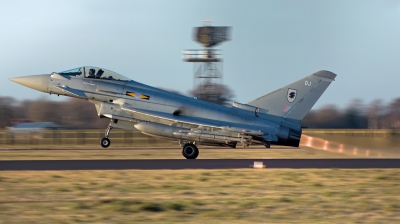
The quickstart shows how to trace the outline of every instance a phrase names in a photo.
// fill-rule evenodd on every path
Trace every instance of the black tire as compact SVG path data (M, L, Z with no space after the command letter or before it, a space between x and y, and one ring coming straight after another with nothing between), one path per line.
M109 147L111 143L109 139L107 138L103 138L100 143L100 145L104 148L105 148Z
M183 147L182 148L182 155L187 159L195 159L197 158L199 154L199 150L198 149L194 144L188 143L186 145L185 143Z

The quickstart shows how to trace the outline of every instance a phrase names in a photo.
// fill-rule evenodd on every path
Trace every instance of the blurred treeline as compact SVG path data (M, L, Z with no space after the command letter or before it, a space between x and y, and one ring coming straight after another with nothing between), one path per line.
M51 101L45 98L43 98L36 100L27 100L19 101L11 97L0 97L0 127L1 129L15 124L21 122L53 122L67 128L76 129L96 129L100 128L102 129L106 128L109 122L109 119L100 119L98 116L94 105L85 100L69 98L65 101Z
M386 104L381 100L375 100L365 105L359 98L354 100L344 109L340 109L334 105L327 105L317 110L310 111L304 119L302 123L310 128L317 128L360 129L400 129L400 98L397 98Z
M0 97L0 128L11 126L19 122L31 121L32 122L53 122L67 128L76 129L103 129L107 127L110 119L100 119L97 115L94 105L84 100L69 98L65 101L51 101L45 98L34 100L26 100L20 101L10 97ZM372 129L391 129L400 128L400 98L398 98L386 104L381 100L376 100L366 104L357 99L352 101L347 107L341 109L334 105L327 105L319 109L310 111L302 123L310 128L323 128Z

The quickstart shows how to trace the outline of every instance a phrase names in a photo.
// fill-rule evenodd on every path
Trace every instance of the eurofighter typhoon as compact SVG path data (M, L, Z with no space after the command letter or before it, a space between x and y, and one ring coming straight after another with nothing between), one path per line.
M196 159L200 153L196 145L204 145L236 148L238 143L245 148L252 144L258 144L270 148L270 144L298 147L302 132L301 121L334 79L337 75L328 71L319 71L297 81L258 98L246 104L234 102L230 107L215 104L170 92L143 84L106 69L97 67L85 66L74 69L46 74L11 78L10 80L22 85L42 92L84 99L95 105L99 118L110 118L110 123L105 133L105 137L100 141L101 146L105 148L109 147L111 143L109 135L112 128L119 128L131 130L138 130L147 135L177 140L182 148L182 155L188 159Z

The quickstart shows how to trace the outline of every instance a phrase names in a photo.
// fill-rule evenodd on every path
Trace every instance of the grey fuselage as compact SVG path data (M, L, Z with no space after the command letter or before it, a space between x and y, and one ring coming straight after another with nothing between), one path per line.
M91 78L87 78L82 76L64 75L53 73L51 76L47 91L51 94L63 95L85 99L95 104L99 116L119 120L121 124L115 123L113 126L130 129L128 122L138 123L139 122L149 122L176 127L171 133L151 133L141 130L145 133L157 136L180 139L180 136L172 135L172 132L182 129L194 129L199 128L200 124L205 123L205 127L215 127L208 130L208 133L237 137L242 137L247 134L241 130L244 129L251 134L252 138L251 142L263 144L263 142L270 141L271 143L294 146L298 146L299 139L290 139L290 133L296 133L296 136L300 137L301 129L300 121L292 121L279 117L260 112L256 113L252 108L248 109L244 109L236 107L228 107L211 103L159 89L133 81L121 81ZM154 116L149 116L143 113L135 113L129 109L148 111L154 111L171 115L177 118L183 118L187 117L197 121L196 124L190 123L175 122ZM224 130L217 127L225 127Z
M252 144L261 144L268 148L270 144L274 144L298 147L302 132L301 121L315 103L336 77L334 73L323 70L314 73L245 104L234 102L231 107L219 105L174 93L139 83L109 70L97 67L85 66L57 73L17 77L10 80L33 89L47 93L79 98L87 100L95 105L99 117L112 119L105 135L106 140L102 142L102 146L109 147L108 134L112 127L133 130L138 130L148 135L179 140L180 145L193 144L213 145L235 147L238 142L246 147Z

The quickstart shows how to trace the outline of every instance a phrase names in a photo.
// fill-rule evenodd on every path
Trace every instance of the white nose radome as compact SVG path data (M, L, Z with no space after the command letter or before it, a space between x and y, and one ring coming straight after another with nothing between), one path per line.
M36 75L26 76L11 78L9 80L24 86L43 92L48 92L48 87L50 80L50 74L44 74L42 75Z

